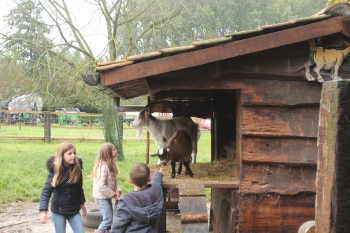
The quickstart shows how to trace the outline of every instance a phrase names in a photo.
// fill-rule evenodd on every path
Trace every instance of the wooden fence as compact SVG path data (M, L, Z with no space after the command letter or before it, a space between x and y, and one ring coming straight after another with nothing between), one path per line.
M11 138L24 139L43 140L50 143L51 139L58 140L104 140L101 117L101 114L95 113L74 113L60 112L38 111L0 110L0 138ZM124 126L123 125L125 114L118 117L122 127L122 132L126 129L132 129L126 125ZM19 131L14 131L15 127L18 127Z

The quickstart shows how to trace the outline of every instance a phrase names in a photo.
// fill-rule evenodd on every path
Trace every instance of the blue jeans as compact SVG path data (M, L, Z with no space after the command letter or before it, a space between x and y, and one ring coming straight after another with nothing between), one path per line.
M72 215L64 215L53 213L52 214L52 219L54 224L55 230L56 233L66 233L66 221L67 219L74 233L84 233L84 227L81 218L80 213L79 213Z
M102 199L94 198L97 205L101 213L103 219L98 228L98 230L109 230L111 227L112 223L113 213L112 200L110 199Z

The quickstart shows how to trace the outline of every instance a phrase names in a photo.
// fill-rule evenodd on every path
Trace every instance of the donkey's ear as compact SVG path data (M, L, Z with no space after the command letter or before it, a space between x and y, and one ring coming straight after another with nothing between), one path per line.
M151 113L150 109L147 105L146 110L146 115L150 115Z

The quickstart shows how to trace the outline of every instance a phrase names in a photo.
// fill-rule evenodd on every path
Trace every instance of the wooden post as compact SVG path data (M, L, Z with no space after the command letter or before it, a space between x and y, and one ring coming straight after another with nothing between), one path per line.
M158 231L159 233L164 232L166 232L166 200L167 192L167 188L164 188L162 189L163 193L163 197L164 201L163 208L158 220Z
M316 181L316 209L315 226L316 232L330 232L335 233L348 232L350 228L350 216L349 212L350 208L350 155L349 157L350 146L350 80L342 81L330 81L323 84L320 109L318 144L318 167Z
M51 115L49 111L45 111L44 114L44 141L48 143L52 142L51 141L51 127L52 119Z

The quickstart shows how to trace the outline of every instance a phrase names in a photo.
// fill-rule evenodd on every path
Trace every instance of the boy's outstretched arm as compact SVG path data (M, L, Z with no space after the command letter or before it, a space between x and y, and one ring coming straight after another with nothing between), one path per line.
M155 183L161 186L162 186L162 180L164 172L162 168L160 168L159 171L154 173L151 180L151 183Z

